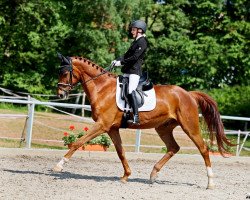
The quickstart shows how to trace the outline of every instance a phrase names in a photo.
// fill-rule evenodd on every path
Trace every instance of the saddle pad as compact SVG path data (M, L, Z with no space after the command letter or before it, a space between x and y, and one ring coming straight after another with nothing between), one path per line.
M156 96L154 88L150 89L152 90L144 91L144 93L148 96L144 96L144 104L139 108L139 112L142 111L149 111L153 110L156 106ZM124 111L124 109L125 101L121 99L121 89L119 85L120 84L118 79L117 77L117 81L116 96L116 101L117 105L120 110Z

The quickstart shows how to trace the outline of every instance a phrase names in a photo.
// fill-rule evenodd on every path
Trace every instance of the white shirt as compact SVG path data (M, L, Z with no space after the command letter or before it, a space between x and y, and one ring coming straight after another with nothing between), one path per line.
M135 40L137 40L142 37L146 37L146 34L141 34L138 36L137 37Z

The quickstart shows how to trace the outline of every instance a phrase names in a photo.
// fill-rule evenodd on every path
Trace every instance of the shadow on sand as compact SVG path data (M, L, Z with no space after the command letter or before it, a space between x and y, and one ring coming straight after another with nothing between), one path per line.
M22 170L15 170L3 169L3 171L15 174L21 174L28 175L26 174L35 175L43 175L53 177L56 179L61 180L67 179L86 180L93 180L97 182L116 181L120 182L120 178L119 177L107 176L95 176L85 175L68 172L55 172L51 170L49 170L46 172L41 172ZM196 186L198 187L198 185L190 183L182 182L177 182L161 180L156 180L153 184L176 185ZM152 182L148 179L138 178L129 178L128 182L138 183L147 184L152 184Z

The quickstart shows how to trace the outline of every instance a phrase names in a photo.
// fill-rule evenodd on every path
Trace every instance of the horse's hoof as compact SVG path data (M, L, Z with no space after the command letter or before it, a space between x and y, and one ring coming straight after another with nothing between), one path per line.
M156 180L158 176L156 173L155 175L151 175L150 178L150 183L153 184Z
M215 185L208 185L206 189L215 189Z
M63 168L60 166L56 165L53 169L54 172L62 172Z
M125 183L127 183L127 179L123 178L120 178L121 183L127 184Z

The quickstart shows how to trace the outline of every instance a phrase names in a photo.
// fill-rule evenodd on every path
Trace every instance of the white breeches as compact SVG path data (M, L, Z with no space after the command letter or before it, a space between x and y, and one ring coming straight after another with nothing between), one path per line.
M127 73L123 74L124 77L128 77L129 79L129 94L131 94L134 89L135 91L139 83L140 76L135 74L125 74Z

